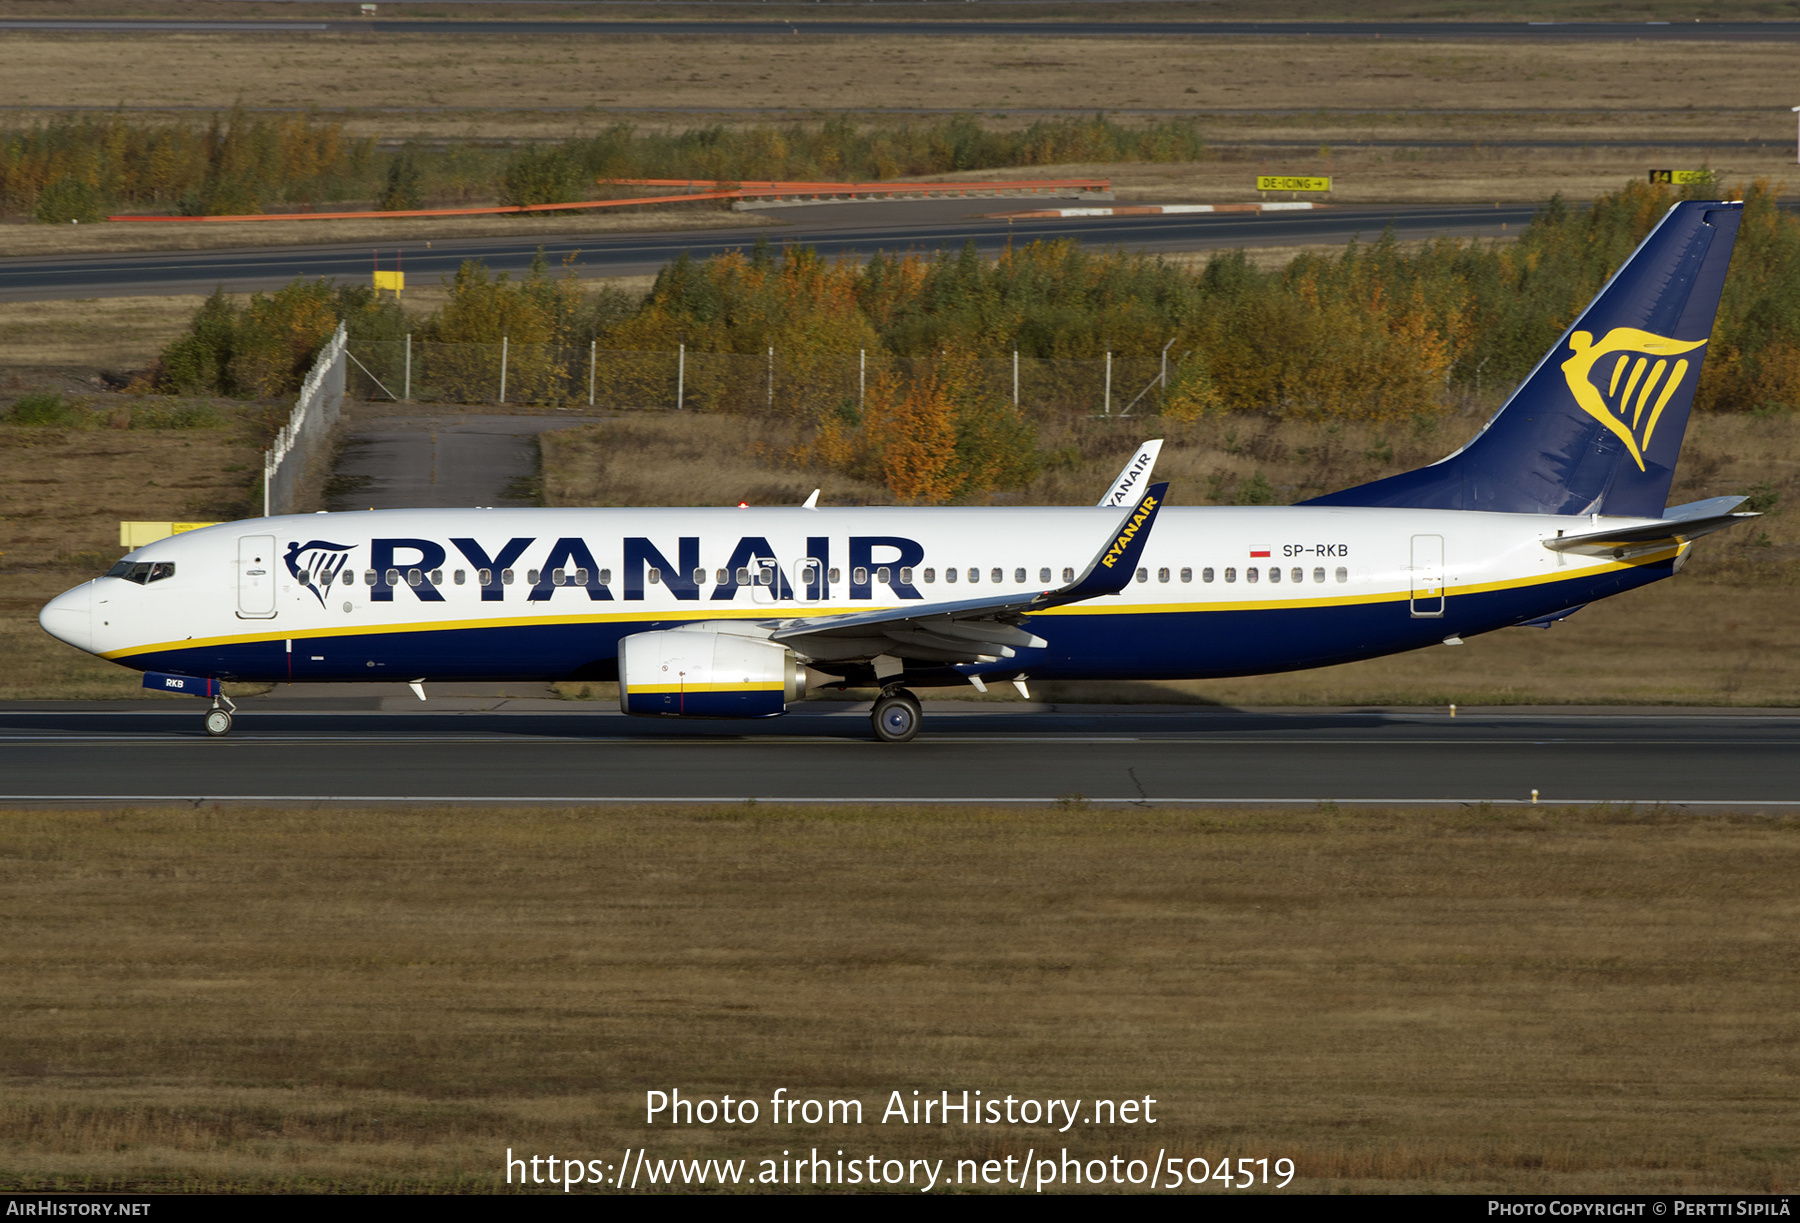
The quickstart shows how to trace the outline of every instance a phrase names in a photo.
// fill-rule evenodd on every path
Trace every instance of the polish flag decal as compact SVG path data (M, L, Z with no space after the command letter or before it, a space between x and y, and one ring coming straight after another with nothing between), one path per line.
M1271 553L1269 548L1258 549L1252 548L1249 554L1251 558L1269 558Z

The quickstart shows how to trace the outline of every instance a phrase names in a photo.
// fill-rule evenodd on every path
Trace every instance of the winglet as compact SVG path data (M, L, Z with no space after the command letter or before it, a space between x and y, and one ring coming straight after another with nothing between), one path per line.
M1114 535L1075 582L1046 596L1046 602L1059 604L1119 593L1130 582L1146 544L1155 518L1166 497L1167 481L1154 485L1135 502L1116 528Z
M812 510L816 510L818 497L820 496L821 490L816 488L804 502L801 508Z
M1137 450L1116 478L1106 494L1096 503L1098 507L1121 507L1131 503L1138 489L1149 479L1164 439L1155 439L1147 442Z

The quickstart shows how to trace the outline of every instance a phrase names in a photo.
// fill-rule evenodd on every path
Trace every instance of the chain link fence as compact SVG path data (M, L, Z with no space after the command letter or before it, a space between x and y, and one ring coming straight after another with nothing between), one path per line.
M879 377L887 374L904 382L940 364L942 358L896 357L874 352L797 354L771 349L762 353L638 352L550 345L452 344L408 340L391 342L351 341L348 392L358 399L465 404L541 404L627 410L645 409L812 416L848 407L860 410ZM973 361L973 374L982 392L1033 413L1152 416L1161 410L1167 367L1160 358L1040 359L1016 356Z

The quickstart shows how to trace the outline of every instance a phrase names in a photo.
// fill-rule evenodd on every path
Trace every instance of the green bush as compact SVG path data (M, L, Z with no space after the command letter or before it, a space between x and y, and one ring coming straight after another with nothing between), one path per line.
M210 403L177 402L166 404L137 404L130 409L129 427L133 429L209 429L222 427L226 423L224 415Z
M15 401L8 415L9 422L20 425L39 426L77 425L87 423L88 414L82 406L53 391L39 391L26 394Z
M87 181L66 175L48 184L39 195L33 216L39 223L66 224L73 222L98 222L105 217L99 190Z

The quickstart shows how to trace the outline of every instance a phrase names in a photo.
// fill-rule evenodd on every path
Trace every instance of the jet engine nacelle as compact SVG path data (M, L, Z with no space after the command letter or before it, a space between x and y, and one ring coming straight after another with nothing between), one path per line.
M620 707L630 715L708 717L763 717L783 714L788 703L803 699L807 688L807 669L789 648L767 640L700 630L665 630L630 635L620 640L618 650Z

